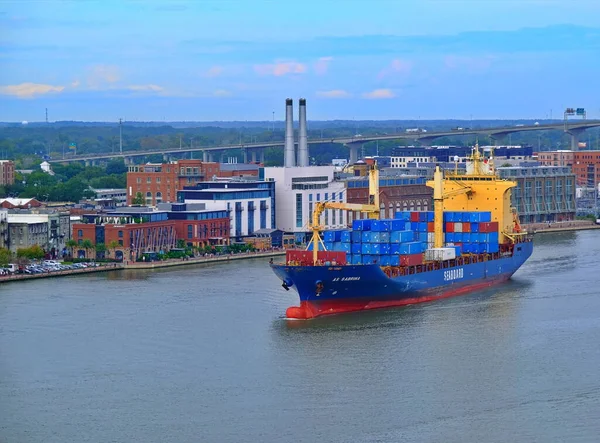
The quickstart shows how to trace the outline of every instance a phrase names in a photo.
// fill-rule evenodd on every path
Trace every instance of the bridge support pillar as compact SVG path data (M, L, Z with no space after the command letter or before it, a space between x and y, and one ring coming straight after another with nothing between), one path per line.
M208 162L208 152L206 151L202 151L202 161L204 162Z
M581 128L570 128L572 129L567 129L565 132L569 134L571 139L571 150L574 151L578 151L579 149L578 142L579 144L579 138L581 134L585 132L585 129Z
M504 142L506 138L507 134L499 133L497 134L488 134L488 136L493 142L494 146L502 145Z
M243 163L246 164L248 163L248 149L246 148L242 148L241 150L243 159Z
M259 162L262 164L264 164L265 158L265 154L264 149L261 149L259 153Z
M167 163L171 162L171 156L167 154L163 154L163 160L166 164Z
M226 151L224 150L219 152L220 156L219 154L220 162L221 163L225 163L226 161Z
M359 148L363 147L361 146L363 145L354 144L350 144L348 145L350 152L350 161L349 159L350 164L355 164L358 160L359 152Z
M129 157L131 156L127 157L123 157L125 165L132 165L134 164L133 157Z
M208 162L214 162L214 155L212 151L207 153L207 158Z
M251 153L251 155L252 163L256 163L257 161L257 154L256 150L252 150Z

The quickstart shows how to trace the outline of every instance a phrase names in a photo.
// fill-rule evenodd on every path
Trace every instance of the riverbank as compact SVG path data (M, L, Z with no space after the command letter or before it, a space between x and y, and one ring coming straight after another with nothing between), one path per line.
M124 265L124 269L152 269L173 267L180 266L184 266L217 262L225 262L239 260L275 257L285 255L285 250L277 250L279 251L257 252L243 253L227 255L221 255L217 256L192 258L184 260L178 259L170 259L165 261L147 262L129 262Z
M124 265L121 263L108 263L104 264L99 264L99 266L86 268L56 271L34 274L18 274L4 275L0 276L0 283L22 280L29 280L45 278L54 278L74 275L87 274L112 271L124 269Z
M542 223L523 225L523 228L529 232L535 234L552 233L569 231L588 230L600 229L600 225L597 225L593 222L585 220L578 220L574 221L556 222L550 224Z

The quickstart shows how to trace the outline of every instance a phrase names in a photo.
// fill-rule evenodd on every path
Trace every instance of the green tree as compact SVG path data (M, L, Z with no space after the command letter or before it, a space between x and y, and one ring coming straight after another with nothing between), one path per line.
M104 258L104 253L105 253L107 249L105 244L103 243L99 243L95 245L96 254L96 258Z
M145 201L145 200L141 192L137 192L133 199L132 200L132 205L144 205Z
M17 249L17 257L22 258L26 258L32 260L38 260L44 258L45 254L44 250L38 245L32 245L31 247L25 248L21 248Z
M115 260L116 258L116 251L119 246L120 246L118 242L119 241L113 240L109 242L108 247L109 250L112 251L112 255Z
M77 241L73 239L68 239L65 244L68 249L69 247L71 257L75 256L74 255L74 248L78 246L78 242Z
M89 255L89 251L94 249L94 246L90 239L84 239L81 244L81 247L83 247L86 253L86 257L87 259Z
M114 159L110 161L109 161L107 165L106 166L106 174L111 175L118 175L126 173L128 169L126 165L125 164L123 159Z
M12 258L12 254L10 250L6 248L0 248L0 267L5 267L11 262Z

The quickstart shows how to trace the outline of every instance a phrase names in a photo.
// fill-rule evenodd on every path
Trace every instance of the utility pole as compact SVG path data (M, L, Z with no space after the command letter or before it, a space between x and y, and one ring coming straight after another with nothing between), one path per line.
M275 130L275 111L272 111L272 131L274 134Z
M45 108L45 119L47 125L48 123L48 108Z
M123 119L119 118L119 151L121 155L122 153L122 120Z

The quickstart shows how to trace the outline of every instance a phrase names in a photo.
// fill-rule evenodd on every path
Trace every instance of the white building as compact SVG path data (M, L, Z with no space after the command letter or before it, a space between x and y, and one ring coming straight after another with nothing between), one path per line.
M96 199L95 199L97 203L115 203L111 206L121 207L127 205L127 189L95 189L93 190L96 195Z
M273 229L275 225L275 202L274 198L275 187L273 182L259 181L231 180L227 182L201 182L192 187L187 187L183 190L178 191L178 201L184 203L204 203L207 210L228 210L230 217L230 236L232 240L247 236L251 236L260 229Z
M435 157L427 156L413 156L407 155L409 156L392 156L390 159L390 164L391 168L406 168L408 163L428 163L435 162Z
M266 180L273 180L275 184L276 212L277 228L285 232L303 233L308 231L312 217L315 202L323 201L338 202L346 203L346 191L344 183L339 181L334 181L334 166L308 166L304 167L270 167L264 168L264 175ZM326 209L321 217L321 223L328 229L341 229L347 226L347 214L345 210L337 209Z

